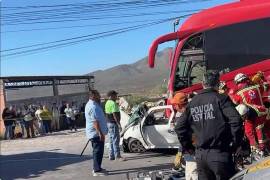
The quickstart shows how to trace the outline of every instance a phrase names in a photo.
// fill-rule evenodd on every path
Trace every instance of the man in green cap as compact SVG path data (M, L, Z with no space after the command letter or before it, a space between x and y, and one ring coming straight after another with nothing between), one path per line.
M116 91L112 90L108 92L107 95L109 99L106 103L105 106L105 111L107 118L107 124L109 132L109 141L110 139L109 145L110 143L109 150L109 159L112 160L125 160L125 159L121 157L120 152L120 144L119 146L120 140L120 132L122 129L121 130L120 119L120 110L118 105L117 102L116 103L118 93Z

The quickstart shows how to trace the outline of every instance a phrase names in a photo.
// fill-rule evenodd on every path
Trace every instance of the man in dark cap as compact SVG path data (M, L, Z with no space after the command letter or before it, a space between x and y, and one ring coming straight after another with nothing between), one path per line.
M227 95L220 94L218 93L219 79L219 75L218 71L210 70L204 74L203 83L203 90L196 95L188 104L185 111L177 121L175 129L184 152L194 153L195 148L192 144L192 133L194 133L196 141L195 143L196 147L195 156L196 157L198 174L199 179L208 180L216 180L214 179L227 180L232 176L235 170L233 162L232 155L238 148L242 142L243 136L243 131L241 118L230 99Z
M120 154L120 144L119 146L120 140L120 133L121 129L120 120L120 110L118 105L116 101L117 101L117 97L118 93L116 91L112 90L107 93L108 99L105 105L105 111L107 118L107 124L109 132L109 145L110 143L109 150L109 159L112 160L125 160Z

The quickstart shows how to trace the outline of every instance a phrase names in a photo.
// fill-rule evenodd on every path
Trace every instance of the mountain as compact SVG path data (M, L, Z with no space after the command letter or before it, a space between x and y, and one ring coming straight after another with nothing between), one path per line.
M113 89L118 91L122 94L129 93L145 93L157 87L162 85L162 83L166 83L164 79L168 78L170 70L169 66L170 48L168 48L157 53L156 58L155 68L151 69L148 65L148 56L132 64L128 64L120 65L104 70L99 70L88 74L95 76L95 88L101 92L101 93L105 93L110 90Z

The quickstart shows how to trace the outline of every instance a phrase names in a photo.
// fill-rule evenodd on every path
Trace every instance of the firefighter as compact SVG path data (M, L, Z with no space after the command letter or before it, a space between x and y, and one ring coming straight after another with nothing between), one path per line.
M246 121L245 126L245 132L247 136L250 141L251 146L256 147L256 141L254 136L253 138L253 133L254 129L255 129L258 142L258 148L263 152L265 152L267 144L266 145L267 141L266 133L264 132L264 128L266 117L268 112L263 103L262 97L261 93L262 94L264 90L260 85L252 85L252 84L249 78L245 74L241 73L240 73L235 76L234 81L238 87L238 89L234 97L235 103L239 104L243 103L251 108L256 111L256 117L252 117L255 119L250 119Z
M232 155L240 146L242 142L243 136L242 120L239 114L234 107L234 105L228 96L218 93L219 77L218 71L208 70L203 77L203 90L196 95L188 104L185 111L179 119L177 119L175 129L184 152L193 153L196 147L195 155L196 157L197 167L199 179L207 180L222 179L229 179L235 172L235 167L233 162ZM196 140L195 147L192 144L191 132L193 132Z
M244 124L249 123L250 120L257 116L257 114L255 110L243 104L238 104L240 105L236 106L236 109L241 116L244 122ZM259 160L263 154L263 152L258 149L257 146L252 145L249 143L250 151L250 152L252 156L255 160ZM256 135L253 130L252 132L250 132L253 134L246 134L246 138L249 140L247 141L252 142L256 141L256 145L258 144L256 140ZM250 136L247 136L248 135Z
M236 87L232 88L228 91L228 95L231 99L235 105L237 105L241 104L241 96L240 98L238 94L237 96L237 92L240 88L241 89L245 88L251 85L250 81L248 81L249 79L245 74L241 73L237 74L234 78L234 82L236 85ZM247 81L244 81L245 80Z
M269 79L270 76L266 77L262 71L258 71L251 79L251 80L253 83L254 84L260 85L261 89L265 92L269 91L270 82ZM269 97L267 100L266 96L264 100L263 98L263 102L266 108L268 108L268 111L265 123L265 132L269 142L270 134L270 106ZM269 149L270 151L270 148Z
M257 150L258 149L251 149L254 147L250 146L249 140L247 136L244 136L243 142L241 146L241 151L237 154L235 154L234 159L238 169L241 170L244 168L244 164L249 165L247 164L252 163L253 159L258 160L262 157L260 156L256 156L260 154L259 153ZM243 121L243 124L245 124L247 120L251 116L252 116L257 113L254 110L243 104L238 104L240 105L236 106L236 109L241 116ZM249 161L249 157L252 157L251 161Z
M257 145L258 147L258 142L256 140L256 135L253 128L253 124L252 120L254 120L256 116L257 116L255 111L247 106L243 104L240 104L236 106L236 109L241 116L244 121L245 133L250 143L251 150L255 152L256 151L258 150Z

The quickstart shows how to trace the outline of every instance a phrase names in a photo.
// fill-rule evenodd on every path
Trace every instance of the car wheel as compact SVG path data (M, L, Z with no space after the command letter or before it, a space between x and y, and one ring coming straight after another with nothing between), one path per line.
M136 139L132 138L131 138L128 143L128 147L130 152L135 153L141 153L146 151L146 150L140 141Z

